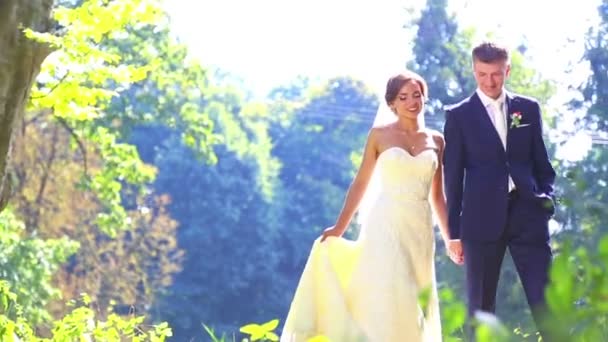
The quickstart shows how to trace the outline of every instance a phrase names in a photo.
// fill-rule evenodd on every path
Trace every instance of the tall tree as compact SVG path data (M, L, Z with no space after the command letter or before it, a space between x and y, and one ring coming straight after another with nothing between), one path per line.
M130 307L140 313L150 313L155 296L170 284L171 275L179 269L180 253L176 246L175 231L177 223L167 215L165 208L168 203L166 196L158 195L143 196L136 193L130 196L134 203L127 212L132 221L132 229L118 232L115 238L108 237L95 223L97 215L101 209L101 203L94 191L82 187L80 180L83 167L83 156L70 148L70 133L58 122L49 117L41 116L33 120L23 122L14 139L14 155L11 165L11 178L15 186L11 205L25 222L23 238L27 242L28 236L47 239L68 238L80 246L67 263L56 272L53 285L61 291L61 299L48 308L56 316L63 316L67 311L65 300L79 297L81 293L87 293L93 302L104 314L112 301L121 314L128 314ZM91 174L98 173L102 163L94 148L87 148L86 152L87 158L87 171Z
M23 31L23 27L40 32L49 32L52 27L51 14L53 0L8 0L0 2L0 141L0 211L5 207L11 192L10 184L5 180L13 133L26 106L32 85L40 71L41 64L51 51L47 44L36 42L26 37Z
M443 121L443 106L458 102L471 93L476 87L470 71L470 52L473 30L461 32L454 15L449 15L447 11L448 0L428 0L418 19L412 21L405 27L416 27L417 32L415 38L413 49L414 58L406 64L409 68L421 74L428 83L430 96L427 109L432 116L430 124L434 128L440 129Z
M574 239L577 244L592 246L600 235L608 233L605 223L608 218L608 211L605 204L608 200L607 180L608 166L608 150L604 144L606 137L600 136L608 131L608 0L602 0L598 7L599 21L598 26L590 28L586 36L583 59L589 66L591 72L587 81L578 88L579 95L569 103L572 111L585 113L573 131L600 132L595 138L596 143L582 160L575 162L564 161L561 170L562 191L561 198L564 205L560 214L565 230L564 234Z
M276 250L278 234L276 209L270 206L275 197L277 162L270 154L272 145L267 133L268 118L264 107L253 104L245 104L240 90L222 86L191 105L207 109L213 122L214 132L222 141L212 147L216 162L211 163L196 157L196 153L181 140L183 130L157 125L140 126L135 130L134 141L146 157L152 159L158 168L158 176L153 185L155 190L171 197L169 212L179 223L177 238L184 255L183 269L175 277L172 285L159 300L158 318L169 321L177 338L182 340L199 339L204 335L203 324L233 332L253 319L277 318L276 298L282 283L275 273L280 255Z
M578 89L580 95L570 102L570 111L583 113L582 119L577 122L573 132L601 132L593 137L596 142L582 159L575 162L563 161L559 169L559 176L562 204L559 216L563 229L560 234L566 238L566 242L558 251L552 275L552 283L548 290L550 308L556 318L553 323L557 332L562 334L563 340L576 341L587 341L604 340L608 339L608 309L605 304L608 297L608 269L608 229L605 224L608 219L608 210L606 206L608 199L608 149L605 143L608 130L608 0L601 0L598 7L599 24L591 28L586 33L583 60L590 67L590 76Z
M38 57L33 51L37 48L52 47L54 53L45 62L28 99L29 90L21 93L16 83L4 90L2 110L11 109L9 104L28 100L25 115L6 123L1 129L12 127L11 137L17 136L10 184L15 185L15 210L26 222L22 238L51 238L67 236L79 242L81 248L61 271L55 283L68 299L87 291L101 310L116 302L119 307L150 308L157 291L168 285L171 275L178 267L179 252L176 248L174 234L176 224L164 211L167 201L162 197L142 197L143 184L153 179L154 170L141 162L134 147L124 143L130 132L125 128L149 118L138 109L117 114L109 109L114 99L134 83L154 74L153 69L162 65L164 54L152 44L146 45L135 33L138 29L150 33L156 28L167 36L166 23L158 2L154 0L82 1L57 1L58 6L53 9L54 32L39 24L18 26L19 20L26 24L41 13L34 1L1 3L4 44L14 44L0 50L3 60L34 63ZM204 115L183 111L167 111L172 119L182 119L191 134L196 133L199 150L203 150L207 136ZM19 81L28 82L30 76L21 74L25 69L14 63L0 82L7 82L19 75ZM180 70L171 74L165 66L162 77L180 79ZM116 47L129 43L137 47L125 52ZM54 2L44 2L50 9ZM172 45L165 38L161 44ZM14 23L16 32L9 30Z

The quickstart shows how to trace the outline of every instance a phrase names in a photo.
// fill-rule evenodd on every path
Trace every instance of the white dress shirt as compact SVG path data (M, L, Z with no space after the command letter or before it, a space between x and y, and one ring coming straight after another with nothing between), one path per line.
M506 95L506 91L503 89L500 96L496 99L492 99L485 94L478 88L476 91L490 118L500 138L504 149L506 150L507 136L508 131L506 114L507 112ZM513 181L509 174L508 181L508 186L509 192L516 188Z

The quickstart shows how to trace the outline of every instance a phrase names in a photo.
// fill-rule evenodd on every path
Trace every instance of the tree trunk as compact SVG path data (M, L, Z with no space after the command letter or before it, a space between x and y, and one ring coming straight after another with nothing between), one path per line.
M7 180L7 172L10 158L12 137L14 129L19 122L24 110L32 84L39 73L41 64L50 52L50 49L46 46L26 38L23 32L23 28L29 28L39 32L49 32L52 22L50 15L53 5L53 0L0 0L0 211L4 209L8 201L11 191L10 181Z

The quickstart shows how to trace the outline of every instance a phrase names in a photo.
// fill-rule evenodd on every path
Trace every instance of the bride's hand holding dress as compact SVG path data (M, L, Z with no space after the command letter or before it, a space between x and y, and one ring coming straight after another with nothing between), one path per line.
M328 237L335 237L340 238L344 234L344 230L336 228L335 226L331 226L331 227L326 228L323 232L321 236L320 242L324 242Z

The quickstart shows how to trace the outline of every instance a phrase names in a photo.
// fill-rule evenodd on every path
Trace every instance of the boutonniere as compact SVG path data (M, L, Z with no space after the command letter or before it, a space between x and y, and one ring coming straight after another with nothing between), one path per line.
M511 123L510 128L517 128L521 126L521 122L522 116L521 112L515 112L511 114Z

